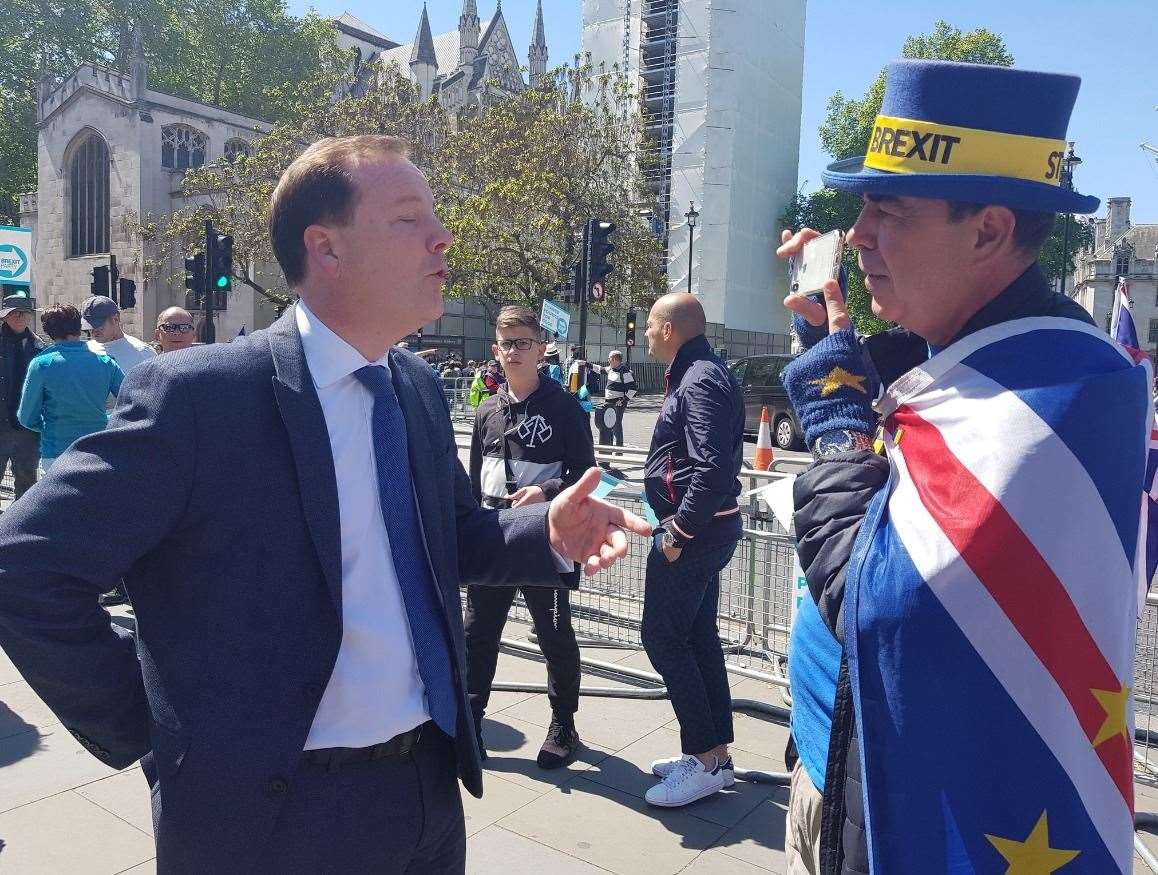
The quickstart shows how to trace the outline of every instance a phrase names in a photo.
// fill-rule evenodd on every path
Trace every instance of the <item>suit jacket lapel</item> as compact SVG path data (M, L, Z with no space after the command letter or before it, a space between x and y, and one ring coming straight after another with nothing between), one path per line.
M273 388L295 461L303 509L315 549L340 621L342 614L340 519L335 471L325 419L306 361L300 335L296 326L295 309L291 308L268 330L274 364Z

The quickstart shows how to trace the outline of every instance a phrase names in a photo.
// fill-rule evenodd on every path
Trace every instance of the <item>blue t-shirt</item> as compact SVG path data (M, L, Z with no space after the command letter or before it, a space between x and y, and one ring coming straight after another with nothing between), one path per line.
M788 669L792 698L790 727L803 766L816 788L822 791L824 787L835 694L841 655L841 647L822 619L813 599L806 595L801 601L790 638Z

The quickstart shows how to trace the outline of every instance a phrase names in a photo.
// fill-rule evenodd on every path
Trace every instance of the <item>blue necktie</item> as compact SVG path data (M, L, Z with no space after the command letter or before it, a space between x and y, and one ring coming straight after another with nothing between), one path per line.
M457 697L452 677L451 658L433 578L420 532L412 485L406 426L388 371L383 366L371 365L360 369L354 374L373 394L372 433L381 507L390 545L393 562L407 612L419 672L426 690L427 703L432 719L449 736L455 736L458 708Z

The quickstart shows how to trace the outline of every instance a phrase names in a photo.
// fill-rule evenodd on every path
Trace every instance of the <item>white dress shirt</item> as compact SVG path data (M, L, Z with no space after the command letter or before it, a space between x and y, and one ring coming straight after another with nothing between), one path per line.
M315 716L304 748L363 747L383 742L430 719L423 683L418 670L409 624L380 504L371 427L373 395L353 374L370 363L389 368L386 355L372 363L321 322L300 300L294 312L306 359L326 421L335 470L340 518L343 634L336 662Z

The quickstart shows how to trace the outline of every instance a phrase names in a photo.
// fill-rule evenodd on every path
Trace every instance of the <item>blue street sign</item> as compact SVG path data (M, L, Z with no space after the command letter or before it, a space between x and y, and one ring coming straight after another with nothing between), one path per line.
M0 226L0 282L10 285L29 285L31 281L31 229L6 226Z
M569 331L570 314L567 310L551 302L544 300L542 306L540 324L543 329L551 333L558 339L566 339Z

